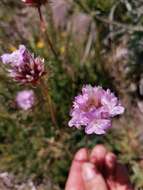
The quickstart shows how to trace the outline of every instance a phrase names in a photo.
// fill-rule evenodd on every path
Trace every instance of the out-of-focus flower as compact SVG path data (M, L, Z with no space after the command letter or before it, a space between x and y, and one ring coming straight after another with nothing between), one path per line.
M24 110L28 110L29 109L34 105L35 101L35 96L33 91L31 90L25 90L18 92L18 93L16 97L16 102L18 107Z
M76 97L73 103L73 107L70 114L72 118L69 122L69 126L71 127L75 126L76 128L80 128L81 126L85 126L85 133L90 134L94 133L97 134L105 134L107 130L111 127L111 118L124 112L124 108L120 103L118 99L109 89L105 90L101 87L92 87L91 85L87 85L82 88L82 93Z
M46 3L48 1L46 0L21 0L26 4L32 6L36 6L37 7L41 6L41 5Z
M60 49L60 53L63 54L65 53L65 47L63 45Z
M20 45L18 50L17 50L10 54L5 54L1 56L1 59L3 63L8 65L9 66L8 70L9 74L9 76L13 78L14 80L23 84L28 83L36 84L36 83L45 73L44 64L44 60L39 57L35 58L34 57L26 48L24 45Z
M2 62L5 64L11 64L13 66L18 66L22 64L24 60L23 61L24 57L24 55L23 57L25 50L26 52L26 50L25 46L21 45L20 45L19 49L12 52L11 54L7 53L2 55L1 58Z
M9 49L12 53L13 52L17 50L15 46L11 45L10 45Z
M41 40L37 42L36 47L40 49L44 48L45 44L44 41Z

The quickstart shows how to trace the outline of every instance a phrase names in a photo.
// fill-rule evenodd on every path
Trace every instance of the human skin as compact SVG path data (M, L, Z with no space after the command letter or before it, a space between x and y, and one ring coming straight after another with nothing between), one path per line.
M124 165L120 164L117 160L116 155L111 152L110 152L102 145L97 145L92 149L91 153L85 148L80 149L77 153L76 153L71 166L68 178L66 184L65 190L133 190L133 188L130 183L128 173Z

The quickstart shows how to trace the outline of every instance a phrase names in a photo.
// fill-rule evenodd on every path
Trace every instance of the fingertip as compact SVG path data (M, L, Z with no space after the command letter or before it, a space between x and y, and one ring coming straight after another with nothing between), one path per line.
M74 160L77 161L87 161L88 159L88 150L85 148L81 148L80 151L79 149L75 155Z
M110 170L111 170L115 169L116 161L117 163L116 155L114 153L110 152L108 153L107 153L105 157L105 161L106 167Z
M103 162L105 158L105 156L107 152L106 148L102 145L98 144L100 145L96 145L93 149L90 156L90 160L92 163Z
M77 189L78 190L82 190L83 182L81 174L82 167L81 169L83 163L86 162L87 162L88 158L88 152L86 148L80 148L82 149L78 150L74 157L70 170L66 185L65 190L73 190L73 186L75 190Z

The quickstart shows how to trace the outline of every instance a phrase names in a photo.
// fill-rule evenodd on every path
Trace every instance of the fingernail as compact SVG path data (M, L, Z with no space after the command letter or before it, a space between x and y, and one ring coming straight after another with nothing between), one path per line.
M84 180L88 181L93 179L96 175L96 171L94 165L90 163L84 163L82 167L82 175Z

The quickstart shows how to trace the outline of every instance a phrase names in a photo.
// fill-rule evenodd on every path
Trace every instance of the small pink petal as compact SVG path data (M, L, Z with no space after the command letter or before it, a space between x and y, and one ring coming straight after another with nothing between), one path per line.
M85 132L88 134L90 134L94 133L99 135L104 134L106 133L107 129L109 129L111 126L111 121L110 120L100 119L101 120L96 120L92 122L85 128Z
M111 111L111 113L112 117L118 115L123 114L125 110L126 109L122 106L115 106Z

